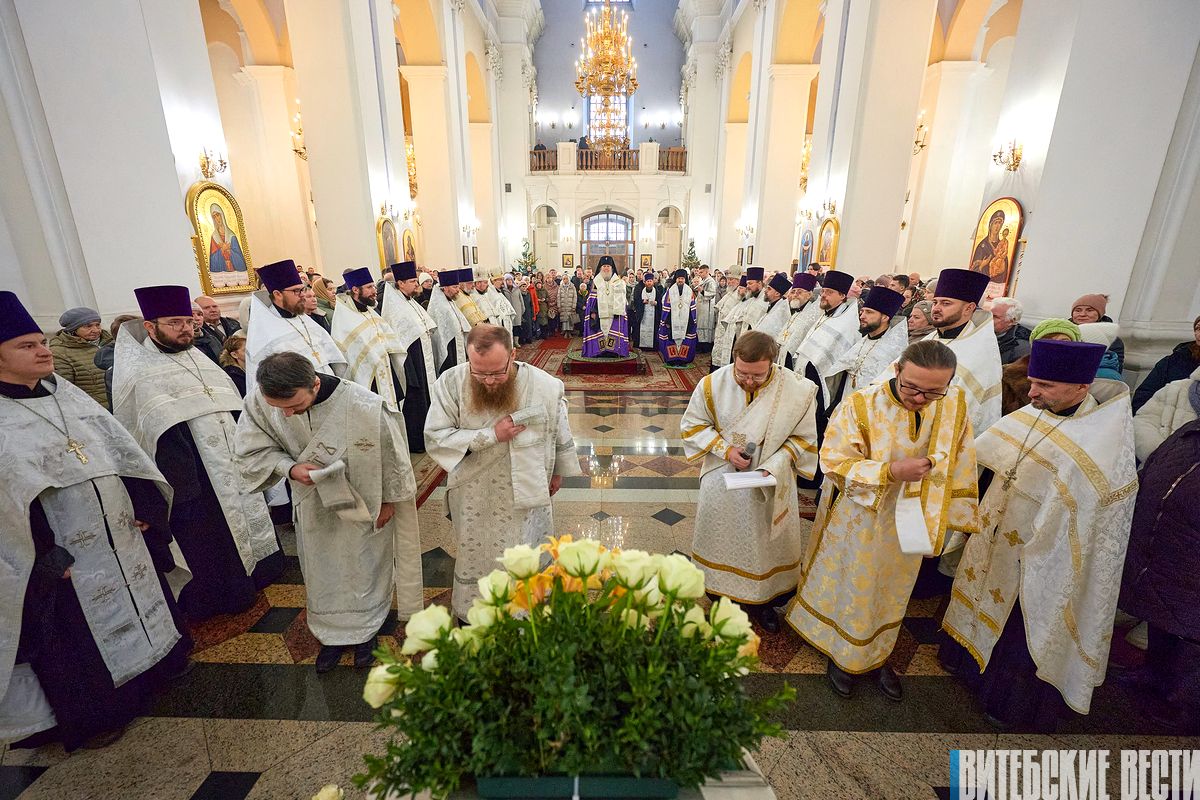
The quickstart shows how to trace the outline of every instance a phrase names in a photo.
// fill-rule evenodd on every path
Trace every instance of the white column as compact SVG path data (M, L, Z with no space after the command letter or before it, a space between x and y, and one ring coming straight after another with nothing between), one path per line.
M417 168L419 212L422 220L422 237L425 263L432 268L445 269L461 265L462 225L466 217L461 210L461 198L468 195L458 186L464 175L454 167L458 157L452 144L453 127L449 118L447 76L447 68L443 66L404 66L399 69L408 83L413 125L412 133Z
M525 27L521 21L515 21L517 41L508 41L504 24L511 20L503 19L500 33L507 38L500 46L500 71L495 78L495 118L498 141L498 169L500 192L498 204L500 263L509 269L521 253L523 240L529 233L529 209L526 202L525 178L529 171L531 145L530 138L530 89L524 84L525 67L530 55L525 39Z
M394 79L395 62L390 5L377 0L369 4L345 0L286 0L291 47L302 106L304 132L320 241L320 267L326 275L339 275L344 268L366 266L380 270L374 222L383 202L403 199L392 195L386 124L389 119L385 103L392 102L399 108L399 85ZM403 162L403 130L398 133L399 148L391 156L397 170ZM381 41L380 13L387 14L386 40ZM389 71L381 71L389 65L384 54L392 52Z
M480 228L474 238L474 243L478 248L479 266L489 269L500 265L500 254L496 200L497 195L496 186L497 178L492 157L495 126L491 123L469 123L470 148L473 166L473 201L476 215L480 222Z
M991 70L982 63L973 61L944 62L928 66L922 109L928 130L925 149L913 156L912 207L908 215L908 242L896 260L904 272L916 271L927 277L934 275L942 267L961 263L969 256L970 236L978 216L978 199L987 179L990 142L1000 107L984 95L985 81Z
M237 172L235 187L240 196L253 196L254 203L244 199L241 203L249 231L253 231L255 262L263 264L290 258L304 265L315 264L319 250L316 233L310 218L309 181L305 164L293 150L291 121L296 93L295 75L291 67L247 65L235 76L251 99L249 106L252 117L248 126L230 126L227 134L232 160L254 166Z
M851 3L847 0L832 0L826 5L822 78L817 105L809 185L810 207L819 206L825 199L836 201L842 224L837 264L845 271L875 273L892 270L902 215L913 138L936 9L936 0L871 0Z
M190 241L191 227L186 217L145 20L139 0L114 0L101 4L83 4L61 0L2 0L0 10L6 54L16 71L2 70L5 108L21 140L21 163L38 208L39 231L11 231L12 235L50 242L51 264L22 262L23 274L41 273L53 268L61 303L52 309L52 295L41 293L33 310L41 319L55 318L64 305L92 301L105 318L136 309L132 288L151 282L184 284L198 291L199 275Z
M764 168L757 170L757 183L752 187L753 195L747 195L754 202L756 223L755 262L769 268L784 269L791 263L795 240L797 201L800 195L799 183L811 84L821 68L817 65L794 65L772 64L768 69L762 142Z

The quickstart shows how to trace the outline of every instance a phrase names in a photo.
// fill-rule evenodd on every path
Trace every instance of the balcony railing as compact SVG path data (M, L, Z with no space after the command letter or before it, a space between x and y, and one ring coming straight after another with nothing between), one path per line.
M658 143L643 143L639 147L612 151L578 148L574 142L565 142L551 149L533 149L529 155L530 173L556 172L561 173L588 172L637 172L646 174L663 173L687 173L687 150L681 146L661 149Z

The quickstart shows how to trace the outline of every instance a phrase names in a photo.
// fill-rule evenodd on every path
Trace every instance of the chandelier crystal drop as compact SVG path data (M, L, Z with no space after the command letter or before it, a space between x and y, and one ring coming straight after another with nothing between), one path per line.
M577 71L576 88L585 99L590 99L594 107L589 119L588 142L591 148L610 151L629 148L628 128L624 101L638 88L636 59L632 57L632 40L628 33L628 14L623 12L619 17L607 0L599 11L593 9L585 15L586 34L581 41L582 52L576 65Z

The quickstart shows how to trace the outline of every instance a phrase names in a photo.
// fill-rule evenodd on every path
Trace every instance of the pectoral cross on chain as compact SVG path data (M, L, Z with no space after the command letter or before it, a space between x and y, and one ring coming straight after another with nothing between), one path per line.
M66 451L74 454L81 464L85 465L90 461L84 452L84 443L69 437L66 449Z
M214 388L205 385L203 390L207 397L211 400L214 395Z
M1009 490L1016 479L1018 465L1014 465L1005 471L1002 486L1002 488L1005 492Z

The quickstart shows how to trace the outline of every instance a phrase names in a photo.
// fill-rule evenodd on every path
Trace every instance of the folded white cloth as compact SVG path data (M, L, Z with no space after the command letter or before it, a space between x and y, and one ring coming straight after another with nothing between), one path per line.
M344 461L339 459L325 468L310 471L309 476L314 483L322 504L328 509L336 513L339 518L352 522L370 522L374 519L362 498L350 484L345 474L346 466Z

